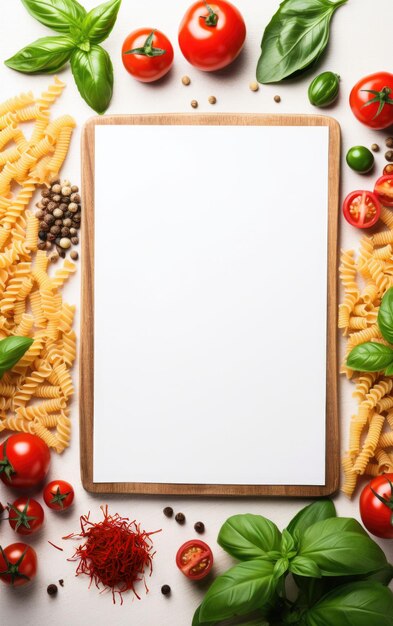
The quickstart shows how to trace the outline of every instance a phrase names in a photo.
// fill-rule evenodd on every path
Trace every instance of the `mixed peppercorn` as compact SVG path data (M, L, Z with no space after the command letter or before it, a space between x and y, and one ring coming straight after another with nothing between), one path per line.
M50 187L42 189L40 201L36 204L37 210L35 215L40 220L38 237L39 237L38 249L43 250L52 250L54 246L56 251L53 251L49 258L53 261L57 261L60 255L63 259L66 255L66 251L79 244L79 231L81 224L81 198L79 194L79 187L75 185L71 185L70 181L66 180L55 179L51 183ZM70 251L70 257L74 260L78 260L78 254L76 250Z

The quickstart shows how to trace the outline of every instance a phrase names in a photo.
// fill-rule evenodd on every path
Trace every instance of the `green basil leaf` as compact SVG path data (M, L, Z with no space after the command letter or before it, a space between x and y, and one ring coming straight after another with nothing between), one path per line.
M282 533L281 544L281 553L286 556L290 553L296 551L296 548L294 540L292 536L288 530L284 529Z
M50 28L61 33L70 33L70 26L79 27L86 14L86 10L75 0L22 0L23 4L31 15L41 23Z
M262 617L253 617L243 616L245 617L236 620L236 626L269 626L269 623ZM211 622L201 621L200 616L200 605L193 616L192 626L218 626L219 624L223 624L222 620ZM229 624L227 620L225 620L225 624ZM252 614L255 615L255 613Z
M200 608L200 620L209 622L246 614L263 606L273 596L277 582L273 577L273 563L260 559L255 559L250 561L240 563L215 579L205 596Z
M382 335L389 343L393 344L393 287L387 290L382 299L378 315L378 325Z
M91 42L96 44L101 42L107 38L112 30L115 24L122 0L111 0L100 5L91 10L86 16L82 24L82 29L84 34Z
M376 582L358 582L342 586L335 589L322 598L318 603L308 610L303 619L306 626L326 626L331 625L344 626L393 626L393 594L390 589Z
M375 342L367 342L354 347L349 354L347 360L347 366L358 371L369 371L373 372L382 370L393 364L393 350L388 346Z
M70 58L75 45L72 39L66 36L58 36L54 37L47 37L41 38L30 44L22 49L12 57L4 62L10 68L18 71L31 74L38 73L51 73L59 71Z
M0 341L0 378L7 371L13 368L26 352L33 342L32 338L17 336L10 336Z
M216 621L212 622L201 621L200 616L200 612L201 606L199 606L195 612L193 618L192 622L192 626L216 626L214 625L218 623Z
M289 559L284 557L282 557L274 564L273 575L277 580L279 578L288 571L289 563Z
M316 522L319 521L331 518L336 517L336 512L334 504L330 499L320 499L300 510L294 518L290 522L287 527L287 529L291 534L295 538L302 534L307 528Z
M102 114L106 111L110 103L113 91L113 67L108 53L101 47L97 45L92 45L90 51L85 51L78 49L74 50L71 57L71 66L73 75L80 94L90 107L94 109L97 113Z
M320 569L323 576L337 576L363 574L378 570L387 564L386 558L382 550L367 534L358 522L351 518L332 518L315 523L309 527L299 539L298 550L298 555L306 557L314 561Z
M280 550L281 534L276 525L265 517L259 515L249 514L240 514L231 517L225 522L220 530L217 541L222 548L232 556L239 560L243 560L266 557L269 550Z
M305 577L318 578L322 576L321 572L317 564L311 559L306 557L301 556L297 556L293 559L292 559L289 565L289 571L294 574Z
M316 60L323 52L328 42L331 18L336 9L348 0L340 0L333 2L326 0L284 0L268 25L264 32L261 45L262 51L257 67L257 80L261 83L278 82L298 71L306 68Z

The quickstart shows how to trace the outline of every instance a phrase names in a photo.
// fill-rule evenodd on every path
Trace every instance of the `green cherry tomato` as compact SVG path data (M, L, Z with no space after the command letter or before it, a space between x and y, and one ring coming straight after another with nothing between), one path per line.
M363 146L354 146L348 150L346 157L347 163L351 169L360 173L365 173L369 172L372 168L374 164L374 157L371 151L367 147Z
M315 77L308 88L308 95L310 103L315 106L322 107L328 106L334 102L337 99L339 90L339 83L340 77L336 74L327 70Z

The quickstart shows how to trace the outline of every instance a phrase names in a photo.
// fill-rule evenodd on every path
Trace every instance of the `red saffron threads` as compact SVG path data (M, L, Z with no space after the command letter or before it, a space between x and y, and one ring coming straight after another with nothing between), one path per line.
M58 546L50 541L48 539L48 543L55 548L60 551L63 551L63 548Z
M119 514L109 515L107 506L101 506L104 518L100 523L94 523L90 521L90 513L80 517L81 530L80 534L72 534L62 539L79 538L84 538L85 542L78 547L70 561L78 561L76 576L84 574L90 577L89 587L94 583L99 590L103 586L102 591L111 590L114 604L116 600L116 594L120 595L121 604L123 604L122 594L131 589L138 599L140 599L134 585L143 580L147 594L148 590L145 578L145 570L148 569L149 577L152 572L153 546L150 536L157 531L147 533L140 530L140 526L135 520L130 522L128 518L123 518Z

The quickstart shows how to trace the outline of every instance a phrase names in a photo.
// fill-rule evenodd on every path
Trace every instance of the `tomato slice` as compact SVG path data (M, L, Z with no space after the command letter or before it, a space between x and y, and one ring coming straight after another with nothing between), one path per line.
M393 205L393 175L386 175L379 178L376 183L374 188L374 192L380 202L383 206L392 207Z
M178 567L187 578L194 580L200 580L206 577L212 569L213 563L213 555L211 549L204 541L194 539L184 543L179 549L176 556L176 563Z
M343 205L343 213L346 220L352 225L359 228L368 228L376 224L380 216L381 208L377 196L372 192L361 190L357 190L350 193L345 199Z

